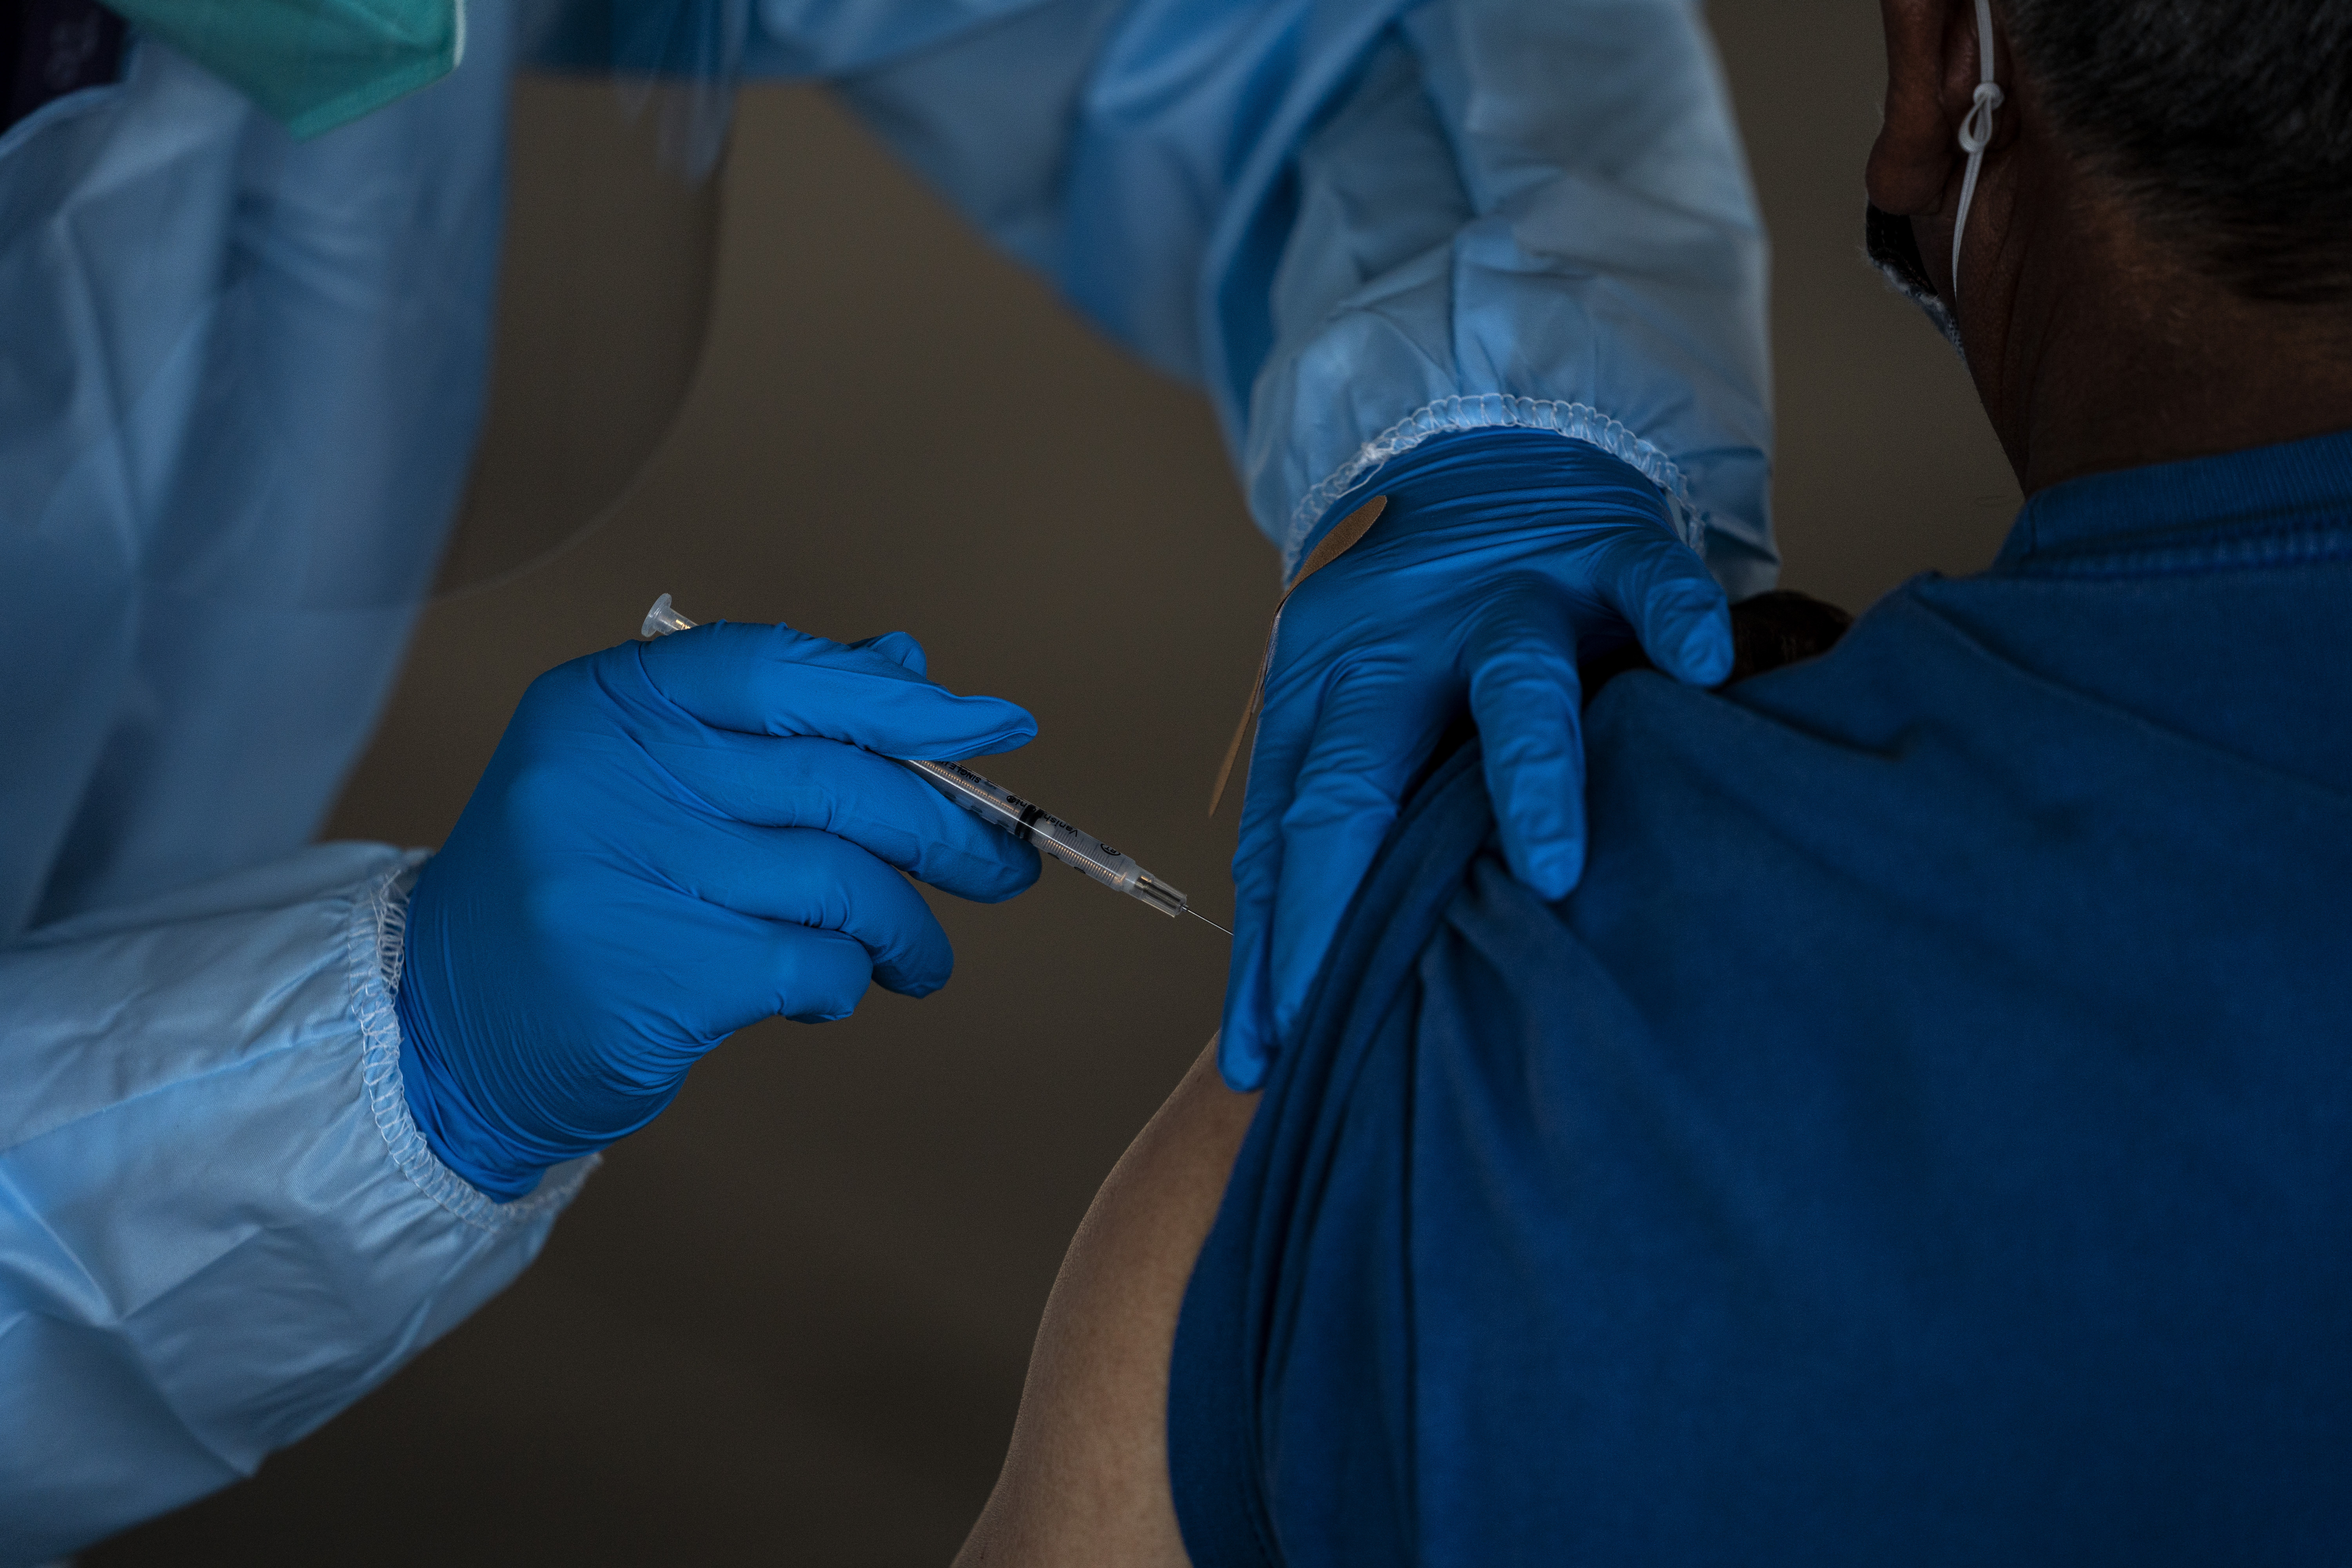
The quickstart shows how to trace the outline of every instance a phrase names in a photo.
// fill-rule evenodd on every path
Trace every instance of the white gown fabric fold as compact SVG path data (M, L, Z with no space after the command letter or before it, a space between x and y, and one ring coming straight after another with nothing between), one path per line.
M9 1091L0 1121L0 1474L7 1489L0 1532L9 1562L38 1562L111 1528L230 1482L333 1415L467 1315L528 1263L584 1172L560 1169L529 1199L498 1205L432 1159L406 1110L386 971L396 964L399 880L409 858L379 847L333 844L142 903L54 924L0 952Z
M1766 247L1721 72L1692 0L1169 0L835 5L767 0L747 68L830 74L884 137L1005 247L1045 272L1100 326L1170 373L1202 384L1218 409L1256 520L1293 567L1338 500L1371 483L1381 462L1436 433L1500 426L1549 428L1607 448L1656 481L1735 597L1769 587L1777 563L1767 514L1770 432ZM810 22L847 12L869 25L814 37Z
M0 141L0 1566L39 1561L232 1479L368 1389L523 1268L583 1172L557 1172L532 1199L497 1206L437 1164L407 1119L389 1008L404 859L387 848L307 846L379 712L457 503L483 403L515 26L498 0L472 0L467 61L445 81L318 140L298 144L226 86L152 40L134 39L122 81L52 102ZM748 74L824 77L965 213L1153 363L1203 384L1223 418L1259 522L1290 559L1387 457L1445 430L1530 426L1603 446L1652 477L1735 594L1770 581L1763 245L1718 72L1694 5L1666 0L719 0Z
M581 1172L561 1173L525 1202L499 1208L437 1163L417 1138L400 1090L381 928L396 931L402 857L380 847L308 847L390 683L459 490L479 413L498 239L506 64L501 33L487 27L457 76L342 131L299 146L211 76L152 43L135 43L121 83L58 100L0 138L0 1565L37 1563L231 1481L353 1400L512 1279L535 1253Z

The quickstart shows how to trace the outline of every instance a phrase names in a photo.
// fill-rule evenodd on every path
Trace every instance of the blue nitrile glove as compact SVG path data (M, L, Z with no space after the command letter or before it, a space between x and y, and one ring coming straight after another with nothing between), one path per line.
M1727 598L1698 556L1675 535L1659 489L1635 469L1591 447L1547 432L1486 432L1437 438L1391 462L1335 515L1378 493L1390 499L1376 525L1345 554L1300 584L1281 613L1252 763L1236 859L1236 934L1220 1042L1220 1070L1235 1090L1256 1089L1297 1016L1343 914L1398 813L1402 794L1465 706L1483 736L1485 770L1510 870L1549 900L1565 896L1580 878L1585 849L1579 658L1634 638L1663 671L1706 686L1727 676L1734 656Z
M952 758L1002 752L1034 738L1032 717L1008 701L955 695L928 681L920 647L902 633L846 646L781 627L719 622L648 643L628 643L561 666L533 682L445 847L425 866L411 898L398 1005L407 1100L434 1152L478 1188L504 1200L524 1194L551 1164L597 1150L643 1125L670 1102L694 1062L735 1030L774 1015L811 1023L849 1015L871 982L915 996L944 984L953 962L947 937L903 872L971 900L1003 900L1038 877L1036 851L968 814L888 756Z

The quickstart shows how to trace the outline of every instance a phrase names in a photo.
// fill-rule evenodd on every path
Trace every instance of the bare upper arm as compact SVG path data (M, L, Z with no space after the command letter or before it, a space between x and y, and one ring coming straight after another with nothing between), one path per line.
M1165 1437L1169 1368L1179 1313L1195 1258L1211 1227L1258 1098L1228 1090L1216 1075L1213 1041L1108 1175L1072 1241L1042 1318L1008 1454L992 1497L957 1560L958 1568L992 1568L995 1565L1179 1568L1187 1565L1170 1489Z

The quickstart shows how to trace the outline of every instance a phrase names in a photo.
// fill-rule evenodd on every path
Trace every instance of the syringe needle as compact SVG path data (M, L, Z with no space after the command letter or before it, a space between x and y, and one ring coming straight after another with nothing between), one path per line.
M1230 931L1192 908L1187 904L1186 912L1192 914L1230 938L1234 935Z

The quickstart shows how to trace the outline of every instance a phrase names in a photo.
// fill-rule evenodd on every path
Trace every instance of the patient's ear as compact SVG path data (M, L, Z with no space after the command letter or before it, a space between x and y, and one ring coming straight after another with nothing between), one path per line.
M1957 132L1970 100L1978 71L1973 0L1881 0L1888 58L1887 85L1882 128L1869 160L1866 182L1871 203L1888 213L1920 217L1938 211L1956 163L1960 160Z

